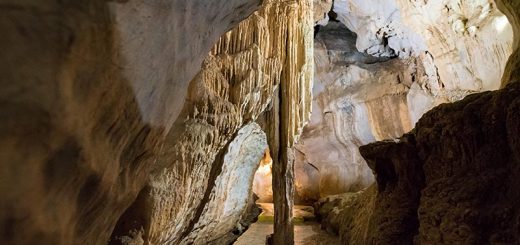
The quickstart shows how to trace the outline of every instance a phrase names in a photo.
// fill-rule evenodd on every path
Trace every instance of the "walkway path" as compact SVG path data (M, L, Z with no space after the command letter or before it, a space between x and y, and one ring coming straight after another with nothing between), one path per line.
M314 221L307 221L311 218L312 214L311 212L309 216L309 208L312 213L312 207L302 206L295 206L294 214L295 220L295 245L340 245L339 237L329 234L320 228L320 224ZM235 242L235 245L265 245L266 236L273 232L272 213L272 204L259 204L262 208L264 210L260 216L258 222L251 225L247 231Z

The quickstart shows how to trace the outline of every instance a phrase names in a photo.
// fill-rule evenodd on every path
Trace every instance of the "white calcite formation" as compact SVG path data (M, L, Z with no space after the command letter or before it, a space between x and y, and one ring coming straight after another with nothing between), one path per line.
M388 0L381 1L335 0L331 14L340 24L329 21L328 26L320 28L315 40L315 74L313 112L310 123L305 129L300 142L296 147L296 191L300 202L309 202L321 196L359 190L370 184L373 180L371 171L359 154L358 147L373 141L397 137L410 130L422 115L433 107L442 103L458 101L468 94L500 88L501 77L512 49L513 40L512 29L507 18L497 8L493 1L484 0L474 1L442 0L422 1ZM357 37L352 36L347 29L356 33Z
M512 50L513 33L511 25L508 21L507 17L498 10L494 0L479 0L469 1L465 0L435 1L413 1L397 0L403 19L403 23L422 36L427 45L427 50L432 54L435 66L438 71L443 86L439 88L428 88L434 96L444 96L450 101L458 100L470 93L491 90L495 90L499 88L503 72Z
M400 12L395 0L335 0L333 10L337 15L337 19L341 22L349 29L359 35L355 46L361 51L374 56L387 57L393 57L398 56L401 58L406 58L412 56L416 56L420 53L426 50L424 43L420 36L410 30L407 26L403 25Z
M224 193L228 196L233 189L231 185L219 185L223 165L224 151L234 136L243 125L255 120L269 109L281 114L280 121L270 121L266 127L280 127L279 136L286 138L285 145L280 143L280 148L285 147L296 139L310 113L312 72L312 48L307 48L313 38L308 23L312 23L311 14L307 3L274 1L264 1L261 8L232 30L221 37L203 62L202 70L191 82L185 105L180 117L175 123L166 137L168 144L163 147L164 153L158 164L164 167L159 171L153 172L147 185L120 221L113 236L114 239L130 234L135 230L143 229L142 237L145 241L155 244L177 244L194 242L202 243L219 239L225 234L234 231L234 226L229 225L241 217L241 212L228 213L230 223L221 225L215 220L205 220L205 218L223 218L220 207L228 201L213 193ZM244 186L249 191L252 183L246 179L237 179L243 181L234 184ZM282 141L268 133L268 143ZM231 171L245 171L237 167L226 166ZM283 101L279 107L274 106L274 101ZM255 169L247 168L250 172L243 175L254 174ZM283 181L292 181L291 178L279 177ZM279 166L284 167L287 162L281 162ZM239 160L230 164L242 164ZM281 185L277 190L281 190L286 185ZM204 235L198 234L203 231ZM232 175L237 173L226 173Z
M236 230L240 233L246 228L239 222L246 215L247 207L250 198L253 179L256 171L267 147L267 140L265 134L259 126L255 123L251 123L246 125L238 131L236 136L228 146L224 157L221 172L215 181L215 186L212 191L199 219L188 236L181 242L188 244L200 244L223 237L231 231Z
M429 79L437 81L436 73L429 73L425 66L431 65L429 55L403 60L374 57L358 51L355 46L356 36L342 24L337 22L330 22L327 26L321 28L315 40L315 70L313 112L311 119L305 129L300 141L296 146L296 191L300 202L308 202L323 196L362 189L373 182L373 176L357 149L361 145L377 140L397 137L412 128L412 121L407 104L407 97L410 87L419 80L423 83L427 83Z
M516 186L520 185L520 124L520 75L519 56L520 0L497 0L499 8L506 14L515 31L514 52L508 62L503 79L504 88L497 91L477 93L456 102L439 105L424 115L418 122L414 130L397 139L377 142L360 147L361 153L376 176L377 181L372 187L357 193L348 193L322 199L315 207L322 219L322 227L339 233L343 244L517 244L520 239L520 206L519 202L520 192ZM433 1L413 1L419 4Z
M429 109L442 102L452 102L461 99L468 94L482 91L499 89L505 66L512 51L512 41L513 35L512 28L507 19L497 8L494 0L480 0L474 1L452 0L414 1L400 0L368 1L354 0L335 0L333 10L337 15L337 19L358 35L356 46L360 51L379 57L397 57L402 58L417 57L427 51L433 59L433 66L425 68L438 72L439 80L432 83L418 83L412 89L408 102L414 122Z

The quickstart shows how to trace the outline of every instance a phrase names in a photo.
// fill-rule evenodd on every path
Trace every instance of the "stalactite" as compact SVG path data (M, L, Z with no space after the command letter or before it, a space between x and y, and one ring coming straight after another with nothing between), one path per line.
M272 103L273 113L280 113L279 118L269 122L270 127L280 130L277 134L267 131L271 148L280 147L271 151L280 154L272 159L280 159L273 164L275 188L275 199L277 203L277 231L284 231L278 234L277 244L292 243L292 232L291 219L293 183L293 168L290 150L310 115L312 80L312 24L311 1L266 0L259 11L253 14L235 28L222 36L205 59L202 70L190 84L189 95L181 116L167 137L172 145L164 149L165 155L160 163L168 166L164 170L153 175L149 184L149 189L142 202L147 203L143 212L148 214L143 226L145 240L154 243L163 243L186 244L219 238L209 236L199 237L201 233L222 236L225 232L220 225L215 225L211 219L205 219L200 217L221 217L220 210L208 207L210 200L216 200L212 193L221 193L226 185L218 184L221 162L221 151L243 125L258 118ZM234 215L241 215L238 209Z

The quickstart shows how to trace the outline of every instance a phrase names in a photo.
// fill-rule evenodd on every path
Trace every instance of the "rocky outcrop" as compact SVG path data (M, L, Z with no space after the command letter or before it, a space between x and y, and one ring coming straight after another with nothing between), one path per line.
M450 93L455 93L459 91L466 91L471 93L498 89L504 69L512 50L513 31L505 15L500 12L493 0L463 1L459 0L441 1L402 1L398 1L403 18L403 22L417 33L421 35L427 46L427 50L432 54L437 69L445 90ZM461 96L455 94L451 96Z
M329 19L328 14L332 7L333 1L334 0L313 0L313 14L314 24L317 25L326 25Z
M252 123L245 126L239 130L235 138L229 145L227 151L224 156L221 172L215 181L215 186L209 196L209 200L205 205L204 209L197 222L188 236L183 242L190 244L201 244L207 242L212 242L217 239L219 244L230 244L233 240L224 240L221 238L231 232L235 235L240 235L250 224L239 222L249 214L246 213L251 195L251 190L254 174L257 169L267 147L267 140L265 134L256 123ZM252 205L256 205L253 200Z
M398 56L402 58L419 55L419 53L425 51L425 47L422 38L407 27L402 22L400 12L395 0L386 0L382 1L374 0L334 0L334 6L332 10L336 13L337 19L341 22L349 29L358 34L356 46L358 50L374 56L383 57L394 57Z
M497 0L497 4L500 9L507 17L510 23L512 24L514 33L513 48L513 52L505 69L504 74L502 78L502 86L509 83L518 81L520 70L520 11L518 11L520 8L520 2L512 0Z
M444 1L439 0L427 1L386 0L380 1L338 0L334 2L333 12L337 15L337 19L358 35L356 46L359 50L375 56L404 58L417 57L426 52L431 56L432 65L425 68L439 75L437 80L429 80L425 83L419 81L411 90L408 97L408 105L414 123L428 110L443 102L453 102L461 99L468 94L484 91L498 89L504 69L511 52L513 33L506 16L501 13L493 0L465 1L456 0Z
M492 243L513 244L519 240L519 204L520 193L516 188L520 175L519 163L520 159L518 140L520 136L518 114L520 102L520 83L514 83L499 91L472 95L459 102L442 105L429 112L418 122L415 130L399 139L374 143L360 148L361 152L376 175L377 182L376 191L370 189L350 200L343 198L344 203L335 205L340 211L330 212L325 209L329 204L322 204L322 216L334 227L340 231L344 241L389 244L399 244L417 242L428 244L451 244L455 243L474 244ZM341 219L334 223L331 219ZM374 207L367 211L370 206Z
M221 224L200 217L221 218L225 209L214 210L230 201L238 207L238 199L223 199L215 194L235 190L225 182L242 171L241 177L253 176L254 168L238 165L240 161L226 160L226 150L231 148L239 130L266 110L274 97L278 97L277 88L282 87L287 124L282 133L292 142L295 134L301 130L310 110L310 42L304 35L313 35L305 23L312 23L312 16L296 11L301 8L308 9L308 4L282 1L263 1L262 10L239 24L257 8L261 1L230 0L213 2L176 0L172 1L106 1L22 3L18 1L8 1L0 4L0 28L4 36L0 43L7 50L0 59L1 69L0 115L3 120L0 128L1 190L5 195L0 202L0 218L3 229L0 244L93 244L142 242L157 244L191 242L196 231L205 230L205 243L239 227L244 202ZM251 183L249 178L240 178L240 202ZM246 141L241 146L248 150L257 143ZM233 27L237 28L217 39Z
M358 34L357 46L359 50L375 56L404 58L417 56L426 50L432 55L443 86L426 88L437 97L441 92L452 101L460 99L469 93L497 89L511 51L512 37L512 29L505 16L499 11L494 0L463 1L459 0L440 1L442 0L424 1L390 0L379 1L335 0L333 9L338 20L345 24L348 28Z

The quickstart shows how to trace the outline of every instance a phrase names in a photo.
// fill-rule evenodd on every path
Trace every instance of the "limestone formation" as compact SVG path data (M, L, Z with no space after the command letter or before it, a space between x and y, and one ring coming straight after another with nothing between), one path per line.
M398 56L404 58L418 55L426 49L423 41L419 35L415 33L402 23L400 12L395 0L335 0L333 10L337 15L337 19L345 25L349 29L358 34L357 45L358 50L374 56L385 57L394 57Z
M0 240L1 244L106 244L118 219L133 201L148 179L151 171L161 171L160 160L166 135L182 107L189 82L200 69L201 62L219 37L258 8L259 0L238 0L211 2L195 0L141 1L29 1L6 0L0 4L0 45L3 50L0 56L0 113L1 117L0 142L0 190L4 195L0 202L0 220L3 230ZM205 18L191 18L205 12Z
M435 73L431 74L424 68L429 56L405 60L374 57L357 51L355 45L356 35L339 22L331 22L326 26L321 28L315 39L315 70L313 115L296 147L297 190L298 197L302 202L316 200L324 196L363 189L373 182L372 173L356 149L360 146L378 140L397 137L412 128L410 113L407 106L407 95L414 82L427 83L426 79L438 79Z
M221 238L231 231L236 235L242 233L249 225L240 222L243 217L247 215L247 207L251 194L251 189L254 175L267 147L267 140L265 134L256 123L252 123L245 126L237 132L237 135L229 145L227 151L224 155L222 169L215 182L215 186L212 191L201 215L194 227L183 243L192 244L200 244L219 239L219 244L228 244L234 240L223 241Z
M520 124L518 112L520 101L520 83L513 83L502 90L472 95L459 102L442 105L425 114L412 132L398 139L374 143L359 148L376 176L377 184L362 193L344 195L335 199L322 200L319 206L326 225L339 232L344 242L354 242L384 244L409 244L414 241L423 244L513 244L520 239L518 231L519 227L518 218L520 192L516 189L520 175L520 149L518 143Z
M275 219L273 241L277 244L293 243L293 195L297 202L309 202L326 195L360 190L376 180L376 184L359 192L323 198L317 206L327 228L340 234L346 243L512 243L519 240L519 191L519 133L519 3L515 0L446 0L415 1L397 0L151 0L20 1L4 0L0 2L0 161L0 244L230 244L251 224L259 213L252 190L254 172L261 162L271 172ZM467 97L464 101L439 106L419 120L426 111L439 104L458 100L469 94L498 88L503 70L502 90ZM368 168L356 148L371 141L398 137L419 121L415 130L399 139L370 144L362 149ZM312 115L311 122L303 133L304 125ZM512 50L512 58L506 67L506 60ZM497 7L505 13L512 29Z
M512 0L497 0L497 4L500 9L507 17L510 23L512 24L514 33L513 48L513 53L510 58L504 72L502 79L502 86L511 82L515 82L519 80L520 66L520 15L519 11L520 7L520 2Z
M310 122L305 129L296 151L297 201L310 202L324 196L363 189L373 182L372 173L358 152L357 147L378 140L395 138L410 130L423 114L436 105L459 100L468 94L498 88L507 59L511 53L512 29L506 17L497 8L493 1L398 1L392 0L374 1L336 0L330 14L333 18L327 25L319 28L315 38L315 78L313 112ZM460 20L467 21L468 28L461 30Z
M422 36L427 45L427 49L432 55L441 80L446 91L453 93L458 90L472 92L495 90L499 88L501 79L504 69L512 50L512 42L513 34L511 26L508 22L506 16L499 11L494 0L482 0L468 1L458 0L442 1L438 0L432 1L413 1L398 0L404 23L416 32Z
M263 1L262 10L252 15L262 1L251 0L207 1L164 0L156 1L66 1L33 3L7 0L0 4L1 47L5 49L0 59L1 109L2 126L0 131L1 189L5 194L0 203L0 219L4 228L0 240L1 244L69 244L150 243L156 244L190 242L197 230L205 229L207 242L235 229L237 219L252 221L238 212L230 213L229 222L221 224L204 218L219 219L222 214L211 211L231 200L237 206L239 201L211 194L232 191L224 180L247 170L252 177L253 168L241 168L238 161L231 161L232 166L224 165L225 153L240 128L253 121L266 110L280 87L284 97L285 145L292 144L310 112L311 63L312 19L309 2ZM245 188L251 184L250 179L239 178ZM241 202L245 196L245 189L240 189ZM252 149L247 140L242 147Z
M506 87L498 91L473 94L458 102L440 105L424 115L418 122L414 130L398 139L373 143L359 148L376 177L376 184L361 192L340 195L323 199L316 206L325 226L340 233L343 243L410 244L515 244L519 242L520 194L518 187L520 178L520 148L519 144L520 130L519 110L520 100L520 85L518 78L511 76L518 73L516 54L511 57L507 69L511 79ZM510 20L517 20L520 8L504 10ZM519 6L512 1L502 1L499 6ZM516 25L513 29L518 30L518 22L511 21Z
M310 66L309 53L312 49L305 48L306 43L310 42L306 30L311 17L306 4L294 2L264 1L261 9L239 24L236 28L222 36L204 62L202 70L190 84L189 95L180 118L166 137L169 143L165 148L165 153L159 164L166 166L162 170L153 173L147 186L120 221L112 238L116 239L140 227L144 229L144 240L153 243L190 243L200 236L199 231L204 227L206 235L196 242L211 241L224 233L231 232L233 227L224 225L211 226L213 221L204 218L216 218L213 212L204 212L216 204L207 204L211 199L211 192L226 193L230 190L220 190L216 182L221 174L223 151L228 143L243 124L257 120L260 114L269 108L278 109L271 105L283 97L283 111L277 111L285 121L271 121L268 126L281 128L280 134L292 142L301 129L309 113L311 75L309 71ZM285 180L293 181L285 175L277 177L282 182L276 190L283 190ZM279 142L281 138L272 138L269 133L269 142ZM279 168L287 166L285 161L278 163ZM287 202L279 203L285 207L290 208ZM280 147L288 144L281 141ZM139 221L134 217L145 217ZM242 185L252 185L250 181Z
M423 1L390 0L378 1L339 0L334 2L333 10L337 15L337 19L358 35L357 49L376 56L405 58L410 57L417 57L426 51L431 55L434 66L426 68L438 73L438 81L426 83L418 83L409 96L408 103L415 123L418 118L428 110L439 104L438 101L453 102L461 99L466 95L477 92L498 89L505 65L512 50L512 29L506 17L498 10L494 1L490 0L467 1L455 0L444 1L440 0Z
M333 1L334 0L313 0L313 14L314 24L317 25L326 25L329 19L328 14L332 7Z

